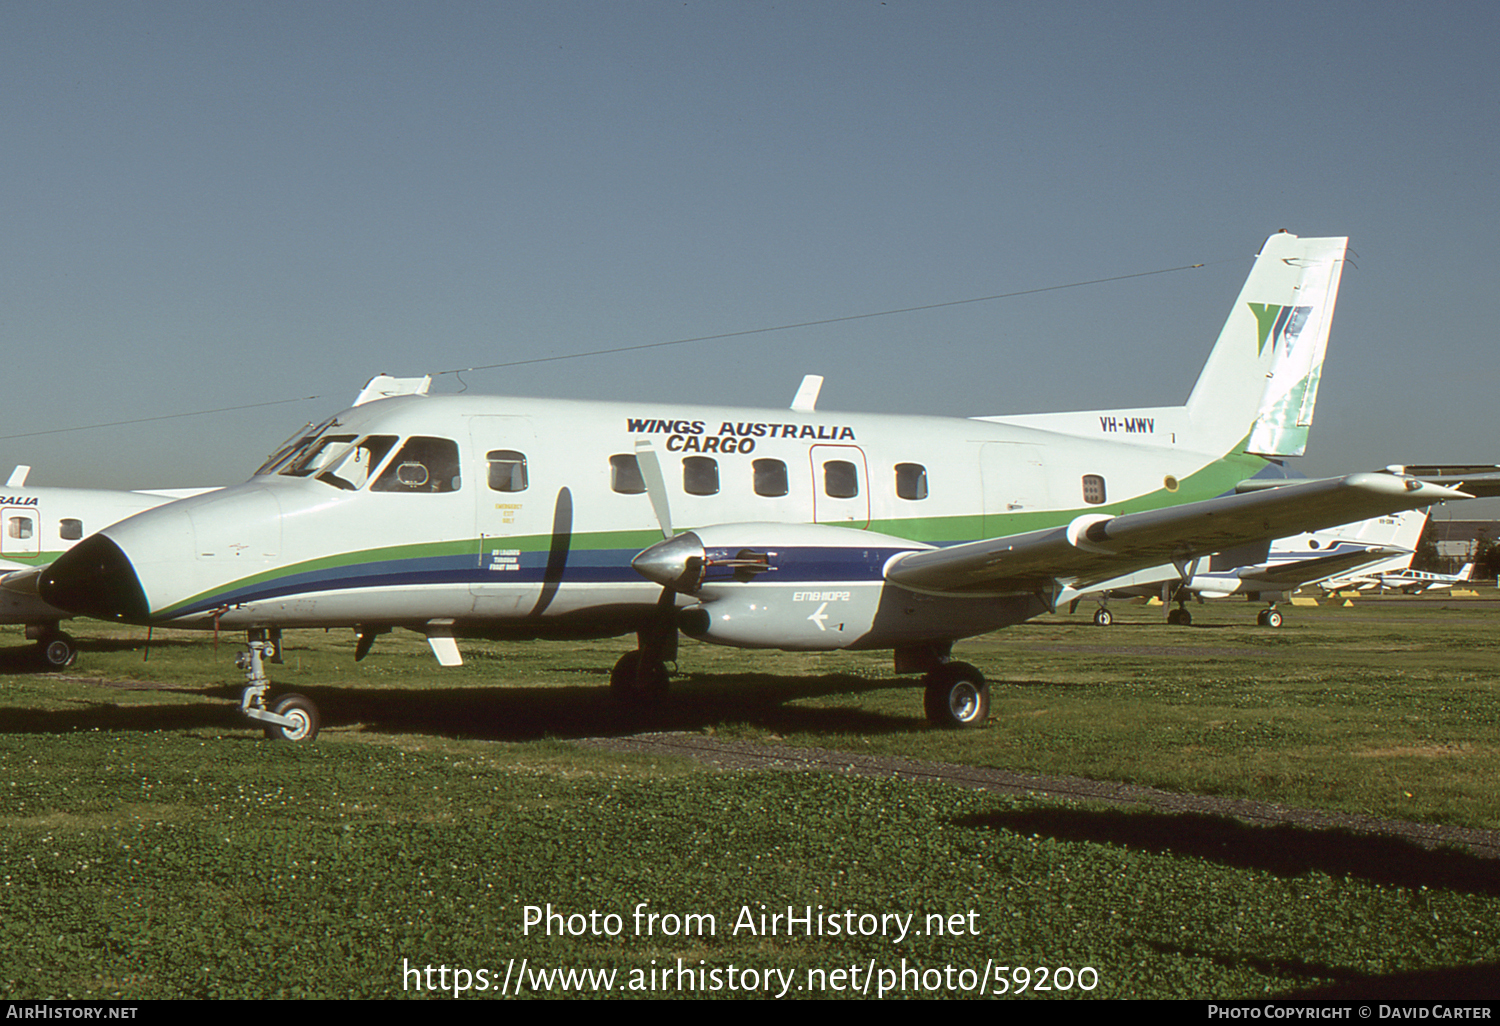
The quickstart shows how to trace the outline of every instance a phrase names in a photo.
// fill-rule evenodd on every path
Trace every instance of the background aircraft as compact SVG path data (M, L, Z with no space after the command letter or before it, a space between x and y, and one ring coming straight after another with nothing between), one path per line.
M354 626L362 657L379 634L399 626L423 632L443 664L459 663L458 638L569 638L636 633L638 646L614 666L612 691L630 701L662 693L681 631L707 643L800 650L893 649L896 672L923 674L927 717L940 726L974 726L988 718L988 686L979 670L950 657L954 641L1022 621L1123 575L1165 564L1186 567L1211 553L1466 495L1388 472L1321 480L1289 480L1274 459L1304 452L1346 246L1344 238L1303 239L1284 233L1268 238L1184 406L965 419L818 412L806 395L793 411L410 394L370 402L339 414L286 446L247 483L135 516L84 541L40 575L40 596L63 609L121 622L248 630L243 712L273 735L305 740L318 732L317 708L297 694L269 703L265 660L281 627Z
M1452 575L1420 571L1408 568L1368 575L1354 580L1354 586L1358 587L1362 582L1367 582L1381 592L1395 590L1408 594L1419 594L1427 591L1448 590L1457 584L1469 581L1474 569L1474 563L1466 563L1457 573Z
M17 466L0 491L0 623L26 625L26 637L37 641L37 654L44 664L57 669L70 665L77 656L75 639L61 630L60 622L73 614L46 603L36 593L36 581L39 570L91 533L134 514L183 497L200 494L211 489L173 489L122 491L27 486L30 466Z
M1098 591L1099 604L1093 623L1106 627L1114 621L1107 602L1115 597L1161 596L1164 603L1178 602L1168 613L1168 623L1187 625L1192 623L1186 603L1189 598L1208 599L1244 595L1249 601L1269 603L1256 615L1259 626L1281 627L1283 617L1276 605L1299 587L1316 585L1359 568L1392 560L1411 559L1428 514L1426 510L1409 510L1317 532L1307 532L1271 543L1265 553L1214 553L1206 568L1193 570L1186 579L1168 565L1134 575L1126 581L1111 582Z

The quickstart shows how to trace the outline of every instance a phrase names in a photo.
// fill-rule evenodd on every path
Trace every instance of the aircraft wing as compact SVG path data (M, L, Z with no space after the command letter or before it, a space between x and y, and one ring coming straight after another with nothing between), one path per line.
M920 592L978 595L1051 591L1058 582L1075 591L1145 568L1186 562L1226 549L1469 496L1449 488L1388 473L1362 473L1339 478L1304 481L1155 510L1118 515L1086 514L1064 526L942 548L901 553L886 564L885 577L893 583Z

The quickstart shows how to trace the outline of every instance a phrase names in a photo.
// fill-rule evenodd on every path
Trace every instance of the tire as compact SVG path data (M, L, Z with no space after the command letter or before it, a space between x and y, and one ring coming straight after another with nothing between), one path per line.
M658 699L667 693L669 682L669 674L663 661L642 661L639 649L625 654L616 663L611 672L610 691L617 700L631 704Z
M1283 620L1282 614L1277 610L1271 609L1266 611L1265 616L1265 625L1272 628L1278 628L1282 626Z
M972 729L985 723L989 715L989 687L982 674L973 666L962 663L946 663L927 676L924 698L924 710L929 721L934 726L945 729Z
M38 654L44 667L55 670L70 667L77 659L77 650L75 641L67 634L59 633L43 637L38 644Z
M264 729L265 735L268 739L301 742L309 742L315 739L320 729L320 716L316 705L304 696L297 694L289 694L280 699L273 707L273 711L279 715L290 717L298 721L298 726L288 727L277 724L267 724Z
M1093 622L1096 626L1107 627L1112 624L1112 615L1108 609L1100 607L1094 614Z

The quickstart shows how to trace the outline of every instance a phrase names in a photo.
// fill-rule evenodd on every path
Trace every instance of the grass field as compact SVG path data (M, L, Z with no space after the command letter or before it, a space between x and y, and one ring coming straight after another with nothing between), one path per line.
M1158 610L1118 605L1115 627L1095 629L1084 614L1051 617L958 646L993 681L992 719L984 729L953 734L926 729L914 681L891 674L888 655L749 653L685 644L672 700L654 710L620 711L608 699L608 669L627 642L465 644L466 667L441 671L417 635L388 635L357 665L349 633L291 633L276 684L311 695L324 711L325 731L312 746L268 743L230 711L239 686L234 639L157 633L143 662L142 634L79 622L84 654L65 676L27 673L19 631L0 633L0 987L4 997L376 997L531 993L629 996L886 995L1046 997L1254 997L1328 986L1403 993L1485 988L1500 966L1500 865L1456 850L1428 851L1398 840L1244 826L1234 820L987 795L939 785L775 772L717 772L680 760L621 755L572 745L570 739L657 729L1080 776L1431 823L1500 829L1500 603L1488 598L1357 602L1352 608L1291 608L1280 631L1253 627L1253 606L1195 606L1193 628L1167 628ZM758 917L783 913L772 937ZM603 974L561 980L558 970Z

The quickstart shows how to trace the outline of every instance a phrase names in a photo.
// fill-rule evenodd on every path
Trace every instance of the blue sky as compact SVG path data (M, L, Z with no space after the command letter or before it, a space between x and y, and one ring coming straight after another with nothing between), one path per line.
M9 3L0 8L0 93L7 142L0 149L0 337L11 371L0 463L34 463L32 483L124 487L234 483L294 428L344 407L370 375L433 372L933 304L1203 263L1203 268L1006 299L625 354L439 377L437 390L785 406L804 372L827 375L820 409L969 415L1179 403L1186 396L1262 239L1275 230L1352 238L1305 474L1326 475L1408 461L1496 462L1497 125L1499 6L1478 3L1032 4L945 2L550 2L542 3ZM84 431L61 429L254 404L257 408Z

